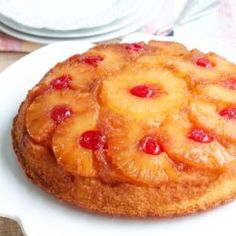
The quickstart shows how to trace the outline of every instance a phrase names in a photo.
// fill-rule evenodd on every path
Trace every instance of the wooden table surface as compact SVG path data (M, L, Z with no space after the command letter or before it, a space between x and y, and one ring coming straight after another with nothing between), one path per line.
M15 221L2 217L0 217L0 236L23 236L22 230L21 230L19 226ZM27 54L25 53L10 53L0 52L0 72L1 72L10 65L25 55Z

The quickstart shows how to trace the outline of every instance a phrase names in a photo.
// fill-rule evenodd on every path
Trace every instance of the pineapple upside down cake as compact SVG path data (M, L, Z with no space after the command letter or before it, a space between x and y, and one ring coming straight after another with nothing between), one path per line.
M229 201L236 197L236 65L212 52L206 54L196 49L189 51L181 44L174 42L151 41L146 44L142 42L129 44L107 44L96 46L81 55L75 55L63 62L56 64L28 94L21 106L14 121L12 133L15 152L28 178L61 200L71 203L81 208L106 214L136 217L184 215L214 207Z

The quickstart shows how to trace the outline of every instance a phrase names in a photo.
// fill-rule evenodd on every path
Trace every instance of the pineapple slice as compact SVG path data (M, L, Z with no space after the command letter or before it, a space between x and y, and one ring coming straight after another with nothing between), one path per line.
M202 85L197 86L195 90L197 94L201 95L201 96L211 100L216 101L221 103L230 104L235 104L236 102L236 91L235 89L231 89L227 86L223 84L223 81L219 82L221 83L210 84Z
M219 72L211 68L201 67L203 66L198 66L193 62L189 60L183 59L176 59L169 63L169 68L174 71L178 75L182 77L187 81L190 86L194 86L197 83L201 83L207 81L215 81L219 79L221 75L220 74Z
M103 74L107 74L118 71L124 67L130 60L130 55L126 49L119 44L115 44L113 45L101 45L93 48L84 54L83 55L82 57L86 58L93 57L100 57L101 59L97 65L97 69L103 76Z
M225 74L232 74L236 73L236 66L235 64L228 61L224 58L214 53L211 52L207 54L208 59L210 60L213 65L214 69L217 71L221 72Z
M108 146L106 142L105 148L97 150L94 154L94 160L95 166L97 170L97 174L102 181L106 183L111 183L122 182L126 182L126 183L130 181L130 179L123 175L119 169L117 169L108 157L107 152L107 151ZM107 138L113 131L114 130L118 130L122 127L125 126L126 122L129 122L129 120L124 120L124 117L112 112L111 110L105 107L101 107L100 111L99 112L99 117L97 126L101 133Z
M94 68L87 64L83 63L70 62L73 59L69 59L68 62L64 63L60 63L52 70L47 74L44 80L44 84L49 87L56 90L60 90L62 89L69 88L82 92L93 92L96 90L99 77L99 76L96 72L95 68ZM82 57L78 56L75 58L79 61Z
M175 60L179 59L179 57L182 57L188 53L190 53L188 51L182 44L170 42L157 41L151 40L148 44L151 48L152 49L146 52L148 53L142 54L137 58L136 62L142 64L146 66L157 67L167 67L167 68L172 65Z
M179 75L191 82L193 85L197 83L208 82L214 82L219 81L221 77L227 75L236 73L236 67L234 64L227 61L223 58L213 53L204 54L196 50L192 50L191 55L186 57L183 59L179 59L173 60L170 64L170 68L174 70Z
M225 141L227 142L222 142L222 145L226 148L227 152L234 156L235 158L236 156L236 148L235 144L232 144L232 142Z
M67 119L72 115L81 112L85 110L89 107L94 105L94 101L90 94L81 94L75 91L71 90L51 90L35 98L31 104L28 108L26 112L26 127L29 134L36 142L42 142L47 141L55 127L62 122Z
M149 41L148 45L152 48L158 53L157 55L157 57L159 53L162 53L166 55L181 56L188 54L189 52L186 47L182 44L176 42L160 41L152 40L150 41Z
M138 57L136 61L136 63L146 67L157 68L166 68L171 70L174 71L174 68L172 68L172 64L174 64L174 61L179 59L175 56L166 54L162 52L156 53L158 52L151 52L149 53L143 54Z
M205 101L198 99L197 101L196 99L191 102L190 107L190 116L193 121L199 126L210 131L212 133L216 135L219 139L219 140L228 141L232 142L236 144L236 107L224 107Z
M104 137L97 130L96 126L98 114L98 111L95 109L86 112L77 114L70 119L58 126L55 131L53 136L52 143L53 151L58 163L63 166L66 170L72 173L87 177L92 177L96 176L96 171L93 159L94 151L100 148L104 145Z
M192 124L185 113L176 112L166 119L162 125L160 130L162 143L164 149L172 159L186 164L192 166L201 168L216 169L221 169L227 163L233 160L235 158L228 153L224 147L218 142L214 138L208 131Z
M162 149L159 143L158 139L157 134L152 131L148 131L138 123L132 121L126 123L125 126L118 128L112 130L107 136L107 142L108 146L107 155L112 164L127 178L129 178L131 182L138 183L142 183L150 186L157 185L163 182L176 179L178 176L178 172L176 168L168 156Z
M161 70L162 69L157 70L134 66L114 75L107 80L104 81L100 96L102 103L109 107L114 112L127 116L131 116L134 118L155 118L157 122L161 122L169 112L175 108L179 108L185 103L188 93L185 82L167 71Z

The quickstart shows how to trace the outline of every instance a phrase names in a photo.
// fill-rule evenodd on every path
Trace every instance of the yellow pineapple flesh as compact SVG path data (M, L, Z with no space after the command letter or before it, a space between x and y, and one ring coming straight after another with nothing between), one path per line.
M99 78L99 76L96 72L95 68L91 67L91 66L84 63L79 63L81 57L80 56L76 57L78 61L72 63L70 60L64 63L60 63L52 70L48 73L44 80L44 82L48 87L52 87L54 89L60 89L69 88L82 92L92 92L96 89L96 85Z
M160 130L161 134L161 138L164 149L173 160L179 161L193 167L212 169L219 169L223 168L225 164L233 160L235 158L228 153L226 149L217 141L214 138L209 131L193 124L189 120L186 113L181 112L176 112L166 119L162 125Z
M190 116L193 121L199 126L205 129L209 130L209 131L217 136L219 140L228 141L232 142L236 144L236 107L226 108L226 110L224 106L220 106L208 101L203 100L199 99L198 100L194 99L190 104ZM231 117L228 116L231 115Z
M223 58L213 53L205 54L197 50L192 50L191 54L184 58L180 58L172 61L169 66L172 70L176 71L179 75L188 80L193 85L205 82L216 82L220 80L222 76L227 76L225 75L236 73L236 67L234 64L227 61Z
M83 55L84 57L93 56L99 56L103 59L98 63L97 67L97 70L102 74L107 74L118 71L124 67L130 60L130 56L126 49L121 46L117 44L115 45L103 45L95 47L90 50L84 54Z
M235 74L236 72L236 65L228 61L224 58L214 53L211 52L207 54L207 56L212 63L216 71L222 72L222 74Z
M185 82L167 71L161 69L155 70L142 67L132 66L132 67L114 75L107 80L103 82L102 89L100 96L102 103L108 107L113 111L126 116L131 116L134 118L148 118L154 118L157 122L161 122L170 111L174 109L178 109L186 100L188 93Z
M93 150L81 146L80 141L81 135L85 132L89 130L96 130L96 126L98 114L98 112L95 108L94 110L83 112L85 113L80 113L76 115L72 118L58 126L55 131L53 136L52 143L53 151L58 163L63 166L66 170L72 173L79 174L77 175L88 177L92 177L96 176L96 170L94 166L93 155L94 155Z
M157 134L147 130L141 125L132 121L125 125L125 126L114 129L107 135L107 141L108 147L107 154L109 159L114 166L127 178L128 178L135 183L140 183L151 186L159 184L162 182L173 180L178 177L178 172L174 165L166 153L162 151L162 148L159 143Z
M219 103L232 104L236 104L236 90L234 89L230 89L220 83L212 83L214 84L210 84L200 85L196 87L195 92L199 95L206 98Z
M87 109L88 106L94 106L94 100L92 99L90 94L81 94L78 92L66 89L67 90L52 90L48 91L41 95L35 98L34 100L28 108L26 112L26 124L27 130L30 136L37 142L42 142L48 139L53 131L57 125L65 119L69 119L71 115L81 112Z
M179 43L175 42L162 41L151 40L148 44L151 48L157 50L157 57L159 53L167 55L182 56L188 54L189 52L185 46Z
M172 42L170 42L156 41L153 40L148 43L148 45L151 48L144 53L140 55L139 56L136 60L136 62L145 66L155 67L159 68L160 67L167 67L167 68L172 65L174 61L184 56L189 53L187 49L182 45L178 43Z

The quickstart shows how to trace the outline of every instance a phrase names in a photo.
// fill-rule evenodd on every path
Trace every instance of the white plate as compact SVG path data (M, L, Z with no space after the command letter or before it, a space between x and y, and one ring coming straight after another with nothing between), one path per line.
M108 33L117 30L130 24L137 20L141 17L147 14L146 12L149 12L151 7L153 3L153 1L149 1L149 4L145 4L145 2L141 5L139 6L137 10L133 12L133 13L116 20L109 24L97 27L84 29L66 30L53 30L41 28L33 28L22 25L15 21L6 17L0 15L0 22L16 31L17 31L31 35L36 36L48 37L65 38L72 38L85 37ZM160 5L161 3L159 0L158 4Z
M83 42L74 41L72 42L62 42L50 45L40 49L28 55L17 62L4 71L0 76L0 112L1 116L0 121L0 214L19 220L28 236L72 236L77 235L90 236L94 235L103 236L113 236L130 235L141 236L145 235L152 236L162 235L166 236L175 235L187 236L214 235L234 235L236 214L236 201L207 212L190 216L163 220L153 219L144 220L122 219L111 217L106 217L94 214L89 214L57 201L54 197L46 193L39 188L28 181L17 161L12 148L11 133L12 120L16 113L20 104L24 99L28 90L39 81L42 76L57 62L65 59L72 54L84 52L93 45ZM197 47L203 51L210 50L217 52L236 63L236 49L207 37L203 39L186 37L184 38L169 38L169 40L176 40L184 43L190 48ZM128 37L125 41L137 41L153 39L164 39L144 34L136 34Z
M104 25L110 23L115 20L130 14L143 4L144 0L69 0L39 0L0 0L0 13L11 20L32 28L42 28L58 30L71 30L81 28L89 28Z
M159 0L158 2L155 0L149 0L150 4L146 4L145 8L146 8L145 14L144 14L136 21L122 28L115 31L99 35L87 37L77 38L76 40L80 39L81 40L88 42L100 42L120 37L128 34L134 32L139 29L148 22L154 17L154 15L159 13L162 7L164 0ZM11 29L11 28L1 23L0 24L0 30L14 37L29 41L44 44L67 40L66 39L49 37L35 36Z

